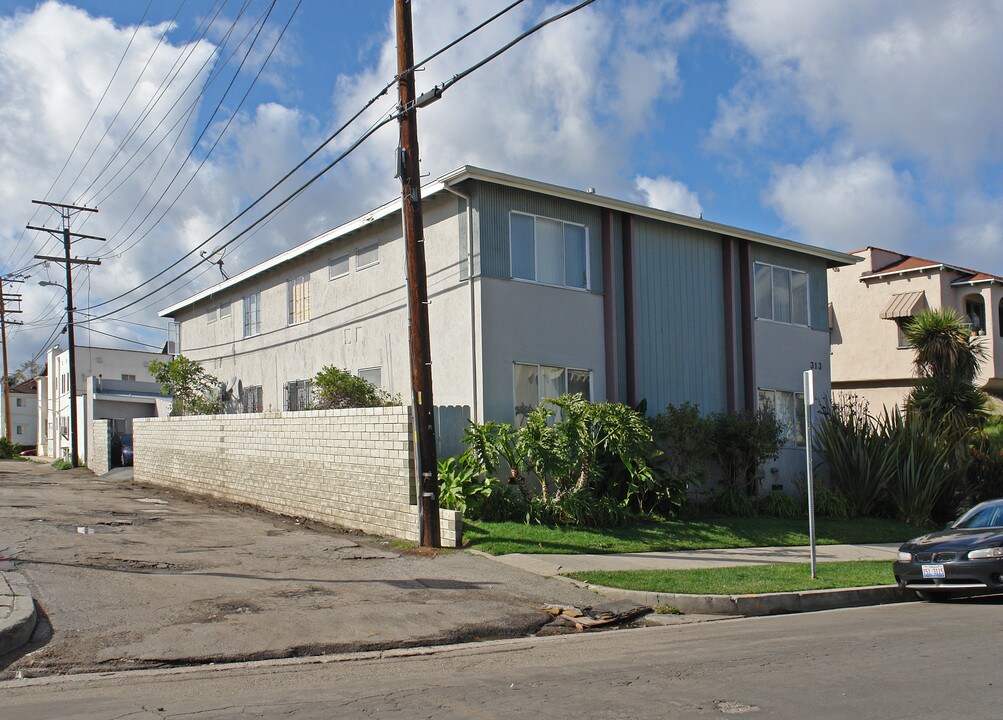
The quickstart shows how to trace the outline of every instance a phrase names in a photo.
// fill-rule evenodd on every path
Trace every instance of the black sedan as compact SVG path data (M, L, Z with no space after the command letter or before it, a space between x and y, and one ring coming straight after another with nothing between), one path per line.
M902 587L916 591L925 600L941 600L953 595L967 595L1003 592L1003 498L981 503L974 507L944 530L928 534L910 541L901 546L894 567L895 580Z

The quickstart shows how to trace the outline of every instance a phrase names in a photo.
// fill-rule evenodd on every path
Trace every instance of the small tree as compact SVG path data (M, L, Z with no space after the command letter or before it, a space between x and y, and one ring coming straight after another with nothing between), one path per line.
M724 483L729 490L739 491L744 490L747 495L756 495L757 488L755 476L758 469L765 461L777 458L786 433L785 427L777 420L771 410L763 408L752 415L722 412L716 413L708 418L708 438L710 448L723 474Z
M356 376L348 371L332 366L325 366L316 376L313 381L314 396L313 407L317 409L338 409L368 407L398 406L402 404L400 395L392 395L361 377Z
M218 379L209 373L197 362L180 355L167 362L155 360L150 362L149 371L151 375L161 385L163 393L173 395L172 416L216 414L222 412L222 404L218 396Z

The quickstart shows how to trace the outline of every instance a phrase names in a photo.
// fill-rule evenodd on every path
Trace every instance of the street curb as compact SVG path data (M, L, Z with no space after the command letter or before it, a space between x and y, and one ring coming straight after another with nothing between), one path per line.
M35 627L37 615L32 595L26 579L19 573L8 572L0 574L0 601L12 609L6 618L0 620L0 657L24 645L29 639Z
M902 602L914 599L913 594L895 585L869 586L865 587L747 595L704 595L661 593L614 588L565 578L573 583L613 599L626 600L654 607L673 606L685 614L712 614L748 616L760 616L866 606Z

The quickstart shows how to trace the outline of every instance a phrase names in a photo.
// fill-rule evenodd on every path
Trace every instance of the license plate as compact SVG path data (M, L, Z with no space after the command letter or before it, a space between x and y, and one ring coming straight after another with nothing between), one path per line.
M922 574L924 578L946 578L944 564L933 564L931 565L922 565Z

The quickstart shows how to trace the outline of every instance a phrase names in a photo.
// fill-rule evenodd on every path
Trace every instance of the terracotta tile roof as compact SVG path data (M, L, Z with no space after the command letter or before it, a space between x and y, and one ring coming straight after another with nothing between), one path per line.
M11 387L11 392L27 394L37 394L37 378L32 378Z
M895 251L872 247L867 249L878 250L898 255L900 259L871 272L862 273L862 278L873 277L888 274L912 271L927 268L943 268L959 273L962 277L955 279L951 284L961 284L977 282L998 282L1003 283L1003 277L977 271L951 264L910 255L904 255Z

